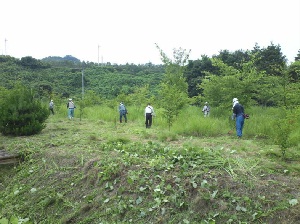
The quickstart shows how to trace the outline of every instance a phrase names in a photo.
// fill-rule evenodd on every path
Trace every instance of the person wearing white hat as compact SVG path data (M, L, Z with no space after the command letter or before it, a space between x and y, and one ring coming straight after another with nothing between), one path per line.
M54 103L52 99L49 104L49 109L52 114L53 116L54 114Z
M238 99L237 98L233 98L233 108L237 102L238 104Z
M205 104L202 110L203 114L204 112L204 117L208 117L209 115L210 109L210 105L209 107L208 102L205 102Z
M239 102L237 98L233 98L233 109L232 107L233 113L233 119L237 120L236 121L236 133L239 139L240 138L242 137L242 133L244 124L244 108Z
M69 119L73 119L74 117L74 110L76 107L74 103L70 97L68 104L67 102L68 113L68 117Z

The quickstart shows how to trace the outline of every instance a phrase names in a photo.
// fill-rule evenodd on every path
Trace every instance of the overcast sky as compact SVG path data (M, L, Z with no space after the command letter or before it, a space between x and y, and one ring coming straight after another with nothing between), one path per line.
M202 54L210 57L222 50L252 50L256 43L262 48L267 47L272 43L281 46L282 52L292 63L300 48L300 0L294 0L147 0L17 0L0 0L0 53L10 55L17 58L29 56L39 59L50 56L60 56L71 55L83 61L123 64L127 63L142 64L150 62L157 64L161 64L160 56L155 43L172 59L172 50L181 48L191 50L190 59L195 60L201 58Z

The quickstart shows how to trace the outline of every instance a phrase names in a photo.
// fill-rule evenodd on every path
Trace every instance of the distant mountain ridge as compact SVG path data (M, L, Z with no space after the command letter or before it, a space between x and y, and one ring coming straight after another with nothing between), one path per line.
M77 58L71 55L67 55L63 57L57 56L49 56L45 58L41 59L41 61L46 62L55 62L70 61L76 63L80 63L81 61Z

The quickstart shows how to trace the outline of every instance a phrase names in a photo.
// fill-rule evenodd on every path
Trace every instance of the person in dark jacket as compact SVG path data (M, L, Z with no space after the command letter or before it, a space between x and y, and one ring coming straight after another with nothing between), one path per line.
M120 121L121 124L122 122L122 118L123 116L126 124L127 122L127 110L123 102L121 102L119 106Z
M242 137L242 133L244 124L244 107L239 103L237 98L233 98L233 109L232 107L233 113L233 119L237 120L236 121L236 133L239 139L240 138Z

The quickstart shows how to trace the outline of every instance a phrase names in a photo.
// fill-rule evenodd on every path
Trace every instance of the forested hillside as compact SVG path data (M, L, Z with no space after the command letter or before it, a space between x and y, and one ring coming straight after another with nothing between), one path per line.
M268 106L293 105L298 105L300 69L300 52L295 57L295 61L288 63L279 46L271 44L263 49L256 44L252 50L239 50L232 52L221 50L218 55L210 57L203 55L197 60L189 60L181 66L183 75L187 84L187 92L193 103L199 104L209 100L211 105L220 106L230 96L242 96L248 104ZM49 99L54 96L61 98L72 97L81 97L82 91L90 91L102 98L111 99L121 95L126 95L134 93L140 88L147 86L148 95L156 96L166 72L166 64L156 65L149 63L141 65L127 64L123 65L113 64L98 64L90 62L83 62L72 56L68 55L62 58L50 56L41 60L30 57L24 57L20 59L1 55L0 60L0 86L10 89L17 81L35 90L41 98Z
M53 94L60 97L81 96L83 86L85 91L89 90L106 98L116 97L120 93L128 94L133 92L135 88L141 87L145 85L151 85L151 90L155 91L155 89L163 77L164 69L164 65L154 65L150 63L143 65L113 65L109 64L101 65L97 65L93 63L88 63L66 60L59 60L55 56L52 62L51 57L46 60L38 60L31 57L22 58L21 60L7 56L0 56L0 63L1 64L0 71L1 75L0 86L7 88L11 88L17 81L32 88L39 93L40 96L49 98Z

